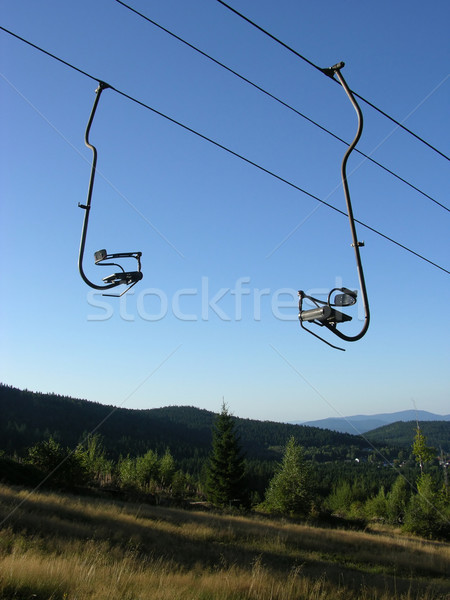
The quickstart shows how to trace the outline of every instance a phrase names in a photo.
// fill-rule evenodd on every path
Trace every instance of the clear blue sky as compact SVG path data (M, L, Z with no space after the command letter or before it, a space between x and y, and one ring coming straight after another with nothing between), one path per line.
M22 388L68 395L129 408L191 405L218 411L223 397L234 415L264 420L291 421L419 408L442 414L450 413L448 304L450 276L364 228L358 227L372 316L368 334L339 353L299 329L296 290L322 293L340 283L356 290L358 283L347 219L287 185L108 89L103 93L90 137L98 150L98 167L86 252L86 272L98 283L109 271L93 265L93 251L104 248L111 252L142 250L143 281L120 300L95 295L82 281L76 268L83 213L76 205L86 200L91 153L84 145L84 130L94 100L96 83L0 31L1 163L1 310L0 381ZM342 209L346 210L339 175L344 145L113 1L1 0L1 25ZM449 156L449 3L443 0L426 5L418 0L364 3L229 0L232 5L317 64L328 67L342 60L346 63L343 73L351 87ZM135 8L346 139L354 138L356 116L342 89L213 0L129 1ZM449 213L355 153L349 160L349 183L356 217L449 270ZM366 126L358 148L449 207L449 162L362 103ZM356 304L353 322L341 327L350 335L361 328Z

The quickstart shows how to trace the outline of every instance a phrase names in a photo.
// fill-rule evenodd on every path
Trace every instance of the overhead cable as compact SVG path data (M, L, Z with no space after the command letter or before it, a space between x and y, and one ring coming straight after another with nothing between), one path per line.
M327 70L317 65L271 33L231 6L222 0L216 0L221 4L235 14L260 31L277 43L317 70L325 74ZM421 142L445 159L450 161L449 157L418 135L409 129L401 123L355 91L351 90L353 94L365 103ZM329 78L339 84L337 80L330 77Z
M348 146L348 142L301 112L289 104L277 97L273 94L213 57L158 23L121 0L114 0L119 4L187 46L201 55L227 71L240 79L301 117L339 141ZM356 148L355 152L363 156L368 160L407 185L445 210L450 212L449 208L419 188L373 158Z
M154 108L140 100L108 84L109 88L127 99L177 125L187 131L251 165L280 181L299 191L343 216L348 217L347 213L286 179L233 150L177 120ZM101 78L98 78L51 53L0 25L1 30L28 45L79 73L97 82L105 81ZM381 232L361 221L354 219L357 223L376 234L442 271L450 275L450 270L445 268Z

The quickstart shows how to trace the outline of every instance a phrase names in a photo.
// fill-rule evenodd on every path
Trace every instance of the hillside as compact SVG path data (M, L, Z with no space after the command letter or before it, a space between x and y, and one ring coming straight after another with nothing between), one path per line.
M397 446L410 449L415 435L417 426L416 421L410 421L408 422L398 422L378 428L366 433L365 437L375 445L384 444L390 446ZM430 421L428 422L420 422L420 430L425 435L428 445L434 447L439 453L441 449L446 454L450 454L450 421Z
M2 552L0 556L0 597L5 600L37 598L59 600L94 599L123 600L127 599L254 600L343 600L444 600L450 591L448 576L450 557L447 544L404 536L388 531L347 531L253 516L237 516L123 502L51 492L21 490L0 484L0 521L4 520Z
M0 426L0 448L8 452L21 452L37 442L52 436L64 445L73 447L89 432L99 432L103 438L105 447L110 456L143 454L150 448L162 453L168 446L176 459L203 458L209 453L211 446L211 431L216 415L212 412L193 407L179 406L145 410L118 408L84 400L50 394L37 393L0 385L0 398L2 410L2 420ZM315 456L316 460L345 457L351 448L360 452L367 447L367 442L355 436L303 426L236 418L236 429L241 438L242 445L249 459L268 460L278 459L282 448L290 436L294 435L298 442Z

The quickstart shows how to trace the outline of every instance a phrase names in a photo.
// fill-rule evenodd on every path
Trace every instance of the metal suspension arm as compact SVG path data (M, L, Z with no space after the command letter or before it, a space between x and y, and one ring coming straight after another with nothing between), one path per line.
M357 241L357 236L350 196L346 172L347 161L351 153L356 146L361 136L363 127L363 117L362 112L343 76L341 70L344 66L343 61L325 71L331 76L336 75L352 104L357 114L358 120L357 134L344 155L341 167L341 174L352 238L352 245L354 249L363 306L365 315L363 327L357 335L351 336L346 335L339 331L334 327L328 327L332 332L342 339L348 341L356 341L360 339L364 336L368 329L370 321L370 315L369 304L360 254L360 248L365 243Z
M90 211L95 176L96 172L97 156L97 148L91 144L89 140L89 135L92 124L102 91L110 86L103 82L99 82L99 86L96 90L96 96L86 129L85 134L85 145L92 150L93 157L86 204L78 204L79 207L85 210L79 253L78 264L80 274L85 283L91 287L98 290L105 290L113 288L121 284L116 282L105 285L98 285L90 281L84 272L83 266L83 262L85 247Z

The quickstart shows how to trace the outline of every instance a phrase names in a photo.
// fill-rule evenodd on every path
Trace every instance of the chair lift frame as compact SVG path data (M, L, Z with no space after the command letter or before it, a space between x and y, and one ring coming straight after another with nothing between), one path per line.
M340 350L345 350L332 344L303 325L303 321L312 322L325 327L334 334L345 341L352 342L361 339L367 331L370 323L370 310L360 252L360 247L364 246L364 242L358 242L346 172L347 161L351 153L356 146L361 136L363 128L363 117L362 112L340 70L344 67L343 61L331 67L323 70L323 72L333 78L336 76L351 102L357 114L358 120L358 125L355 137L344 155L341 166L341 174L352 238L352 245L354 249L357 269L364 311L364 323L360 332L352 336L346 335L337 329L337 324L351 320L350 316L336 310L334 306L349 306L356 302L356 293L346 288L335 288L329 292L327 302L306 295L301 289L298 293L299 297L299 318L301 327L331 347ZM308 299L314 303L316 308L303 311L303 299ZM337 291L344 292L335 297L335 302L331 303L331 295Z
M103 90L111 87L106 82L99 81L99 86L95 91L96 95L85 132L85 145L92 150L93 156L87 198L86 204L77 203L79 207L85 210L79 253L78 264L80 274L85 283L94 289L101 290L108 290L123 284L130 286L120 294L103 294L103 295L120 297L128 291L143 277L141 270L141 252L131 252L107 254L106 250L102 250L95 253L95 264L103 266L110 265L118 266L122 271L104 278L105 285L98 285L89 280L84 271L83 266L83 262L88 225L91 207L92 196L96 171L97 159L97 150L95 146L90 143L89 137L90 131L100 98ZM136 258L138 265L138 271L126 272L120 264L108 262L106 263L102 261L120 258Z

